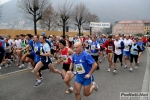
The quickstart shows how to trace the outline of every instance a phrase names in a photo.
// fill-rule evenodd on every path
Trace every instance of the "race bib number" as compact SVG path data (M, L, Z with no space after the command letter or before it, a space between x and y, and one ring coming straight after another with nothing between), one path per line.
M143 49L143 46L140 46L141 49Z
M88 47L89 46L88 43L85 43L85 46Z
M129 46L125 46L125 49L129 49Z
M66 55L62 55L62 58L63 62L68 62L68 57Z
M91 50L95 50L95 45L91 45Z
M108 46L108 50L113 50L113 47L112 46Z
M53 50L56 50L56 46L53 46Z
M38 47L35 47L34 50L36 53L38 51Z
M84 68L82 64L76 64L76 70L78 73L79 74L84 74L85 72Z
M42 54L43 53L42 50L42 46L40 49L40 53Z
M102 43L98 44L101 46L102 46Z

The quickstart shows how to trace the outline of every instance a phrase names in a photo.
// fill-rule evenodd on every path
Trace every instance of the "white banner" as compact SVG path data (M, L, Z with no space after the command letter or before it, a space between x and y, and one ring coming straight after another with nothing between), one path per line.
M110 28L110 23L106 23L96 22L91 22L90 25L90 27L94 27L105 28Z

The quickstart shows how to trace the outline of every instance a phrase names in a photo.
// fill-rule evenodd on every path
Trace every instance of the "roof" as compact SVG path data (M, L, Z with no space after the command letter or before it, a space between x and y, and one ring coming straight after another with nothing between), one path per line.
M127 20L118 22L120 24L143 24L143 21L139 20Z
M150 20L143 20L143 23L150 23Z

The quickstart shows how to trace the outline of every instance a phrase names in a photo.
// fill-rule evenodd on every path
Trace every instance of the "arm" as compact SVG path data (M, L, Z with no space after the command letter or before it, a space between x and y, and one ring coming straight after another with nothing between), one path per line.
M95 71L97 67L97 63L95 61L92 65L92 67L89 73L87 74L92 75L94 71Z
M121 47L118 47L118 49L124 49L124 44L122 40L121 43Z

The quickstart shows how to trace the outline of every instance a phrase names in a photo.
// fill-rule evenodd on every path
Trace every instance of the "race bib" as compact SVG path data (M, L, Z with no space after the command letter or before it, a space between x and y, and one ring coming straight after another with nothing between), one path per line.
M140 46L141 49L143 49L143 46Z
M40 49L40 53L42 54L43 53L42 50L42 46Z
M85 46L88 47L89 46L88 43L85 43Z
M53 46L53 50L56 50L56 46Z
M101 46L102 46L102 43L98 44Z
M68 62L68 57L66 55L62 55L62 58L63 62Z
M113 50L113 47L112 46L108 46L108 50Z
M38 51L38 47L35 47L34 50L36 53Z
M91 45L91 50L95 50L95 45Z
M125 46L125 49L129 49L129 46Z
M85 72L84 68L82 64L76 64L76 70L78 73L79 74L84 74Z

